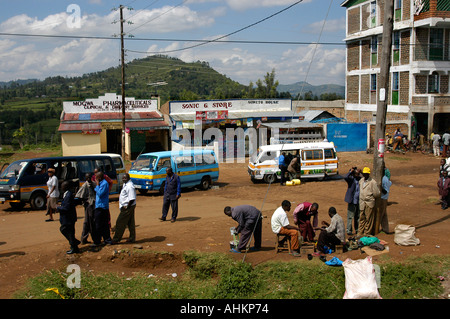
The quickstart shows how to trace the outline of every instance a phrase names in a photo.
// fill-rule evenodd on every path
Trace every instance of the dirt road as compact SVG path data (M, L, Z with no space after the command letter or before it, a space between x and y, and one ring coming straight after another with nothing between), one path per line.
M237 224L223 213L224 206L234 206L242 204L249 204L262 209L263 215L268 216L263 221L263 250L246 254L245 260L255 265L268 260L293 260L287 253L275 254L274 247L275 237L270 228L270 217L282 200L287 199L296 204L306 201L319 203L319 220L329 221L328 208L333 205L342 217L346 218L346 205L344 197L347 186L343 179L337 178L325 181L307 181L298 186L285 186L261 184L253 184L248 176L246 163L220 164L219 188L206 191L190 190L183 192L179 204L179 217L176 223L159 222L163 198L155 194L139 195L136 208L137 244L144 249L160 252L165 251L177 254L187 250L228 252L231 238L229 228ZM180 257L169 260L164 256L151 260L122 262L110 256L122 249L135 249L133 244L122 244L104 247L99 253L89 252L87 246L81 246L83 253L70 256L64 254L69 245L59 231L59 221L45 222L46 216L44 211L33 211L27 206L21 211L14 211L6 203L0 206L0 298L8 298L30 278L49 269L60 268L71 263L78 263L82 269L98 273L110 271L126 276L138 271L153 273L183 272L185 266ZM379 234L379 238L389 242L388 258L400 261L412 255L435 254L447 256L450 252L450 239L448 235L450 223L450 209L443 211L437 203L438 199L437 187L439 159L419 153L386 154L386 164L391 171L393 184L389 200L388 213L391 232L398 223L416 226L416 236L422 241L419 246L399 246L393 243L394 235ZM372 166L372 154L359 153L340 153L339 171L342 176L353 166ZM342 261L346 258L358 259L367 257L359 251L350 251L338 256ZM113 196L110 205L113 226L118 214L117 196ZM81 206L77 210L79 219L76 225L77 237L81 234L84 213ZM237 259L243 259L243 254L231 254Z

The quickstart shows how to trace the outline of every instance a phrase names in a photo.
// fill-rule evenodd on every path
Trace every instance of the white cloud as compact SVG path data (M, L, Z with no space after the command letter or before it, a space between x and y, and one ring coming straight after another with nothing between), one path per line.
M323 26L323 32L333 33L336 32L342 32L346 30L346 22L345 17L343 17L339 19L329 20L325 21L325 26L324 24L324 20L318 21L308 25L302 30L305 33L319 34Z

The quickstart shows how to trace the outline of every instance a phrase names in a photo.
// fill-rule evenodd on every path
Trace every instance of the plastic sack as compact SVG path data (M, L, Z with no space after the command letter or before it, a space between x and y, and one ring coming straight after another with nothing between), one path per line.
M342 264L345 274L345 288L346 290L343 299L382 299L379 294L376 279L375 269L372 263L372 257L369 256L364 259L356 260L346 259Z
M421 244L419 239L415 237L415 227L408 225L400 224L395 227L395 229L394 242L398 245L406 246L413 245L417 245Z

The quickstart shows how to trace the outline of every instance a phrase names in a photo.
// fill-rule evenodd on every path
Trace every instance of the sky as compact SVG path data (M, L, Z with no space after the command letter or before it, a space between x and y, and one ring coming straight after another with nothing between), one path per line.
M314 85L327 84L344 85L345 71L345 9L340 6L343 0L304 0L300 2L292 0L125 0L121 2L108 0L20 0L12 1L0 0L6 9L0 12L0 81L36 78L42 80L50 76L77 76L106 69L120 65L120 27L119 6L123 4L126 62L156 54L161 54L178 58L185 62L206 61L215 70L244 85L257 81L273 69L280 84L289 84L304 81ZM224 42L199 42L219 39ZM143 63L142 67L150 67Z

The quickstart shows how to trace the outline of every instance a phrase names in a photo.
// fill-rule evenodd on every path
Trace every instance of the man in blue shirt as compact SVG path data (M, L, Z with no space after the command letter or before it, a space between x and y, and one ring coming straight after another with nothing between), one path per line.
M162 212L162 217L158 219L162 220L160 221L165 221L169 210L169 205L172 209L172 214L171 223L175 222L178 214L178 200L181 195L181 186L180 179L178 175L174 174L172 168L166 168L166 175L167 173L164 189L164 194Z
M387 206L390 189L392 183L390 180L390 172L386 167L384 170L384 175L382 179L381 190L381 203L379 213L379 218L380 222L381 230L382 231L387 234L390 234L389 230L389 226L387 212Z
M94 216L94 230L92 236L94 242L93 246L100 246L102 237L106 244L112 244L110 233L109 220L109 183L105 180L103 172L100 171L96 173L96 181L97 185L95 188L96 196Z
M283 185L285 184L286 178L285 176L287 171L287 167L288 167L285 162L285 154L283 151L279 157L279 168L281 171L281 183L279 184Z

